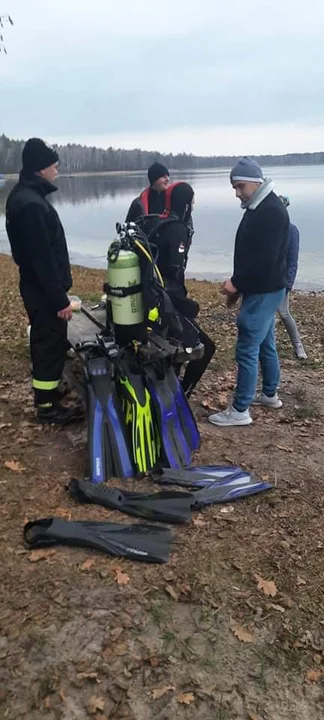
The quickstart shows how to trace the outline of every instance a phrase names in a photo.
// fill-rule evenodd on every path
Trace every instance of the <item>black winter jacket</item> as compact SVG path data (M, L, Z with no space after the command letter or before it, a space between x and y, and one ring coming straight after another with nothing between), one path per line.
M268 196L253 210L248 208L244 214L236 235L234 258L234 271L231 279L233 284L241 294L258 294L274 292L286 287L287 258L289 218L287 211L278 197L274 192L270 192Z
M67 292L72 287L72 280L67 246L64 231L57 212L46 199L46 195L56 190L55 186L35 174L26 177L22 171L19 181L8 196L6 207L6 228L14 261L19 266L20 276L20 287L23 298L28 298L28 305L38 307L44 302L55 312L64 309L69 303Z
M160 214L164 212L165 206L165 193L156 191L152 186L149 190L149 197L148 208L149 214ZM139 217L145 214L144 208L139 195L139 197L135 198L131 204L126 217L126 222L134 221Z

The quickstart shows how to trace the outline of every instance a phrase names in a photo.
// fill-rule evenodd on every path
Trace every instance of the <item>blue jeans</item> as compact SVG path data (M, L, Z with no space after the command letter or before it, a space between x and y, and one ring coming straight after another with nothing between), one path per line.
M276 348L275 331L275 314L285 294L285 289L271 293L250 295L244 295L237 321L238 335L236 350L236 359L238 366L237 384L233 404L234 408L241 412L247 409L252 402L256 392L258 373L258 362L260 361L263 382L262 390L269 398L276 393L280 377L280 366Z

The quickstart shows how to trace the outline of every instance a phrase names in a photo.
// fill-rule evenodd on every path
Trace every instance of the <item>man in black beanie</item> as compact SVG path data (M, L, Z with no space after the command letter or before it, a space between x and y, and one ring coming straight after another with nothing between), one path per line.
M155 161L148 169L148 177L150 185L142 192L140 196L134 199L128 211L126 218L126 222L136 221L137 218L144 215L155 214L162 214L165 208L165 191L169 182L169 172L165 165Z
M72 280L67 246L64 231L57 212L45 197L57 189L53 184L58 174L57 169L59 158L57 152L40 139L32 138L26 142L22 155L22 168L18 182L9 195L6 206L6 228L14 261L19 266L20 278L20 291L31 326L30 343L32 366L32 381L37 409L37 421L43 424L52 423L63 425L79 418L81 412L77 407L67 409L59 403L58 388L63 371L67 348L67 322L72 318L72 309L67 293L72 285Z

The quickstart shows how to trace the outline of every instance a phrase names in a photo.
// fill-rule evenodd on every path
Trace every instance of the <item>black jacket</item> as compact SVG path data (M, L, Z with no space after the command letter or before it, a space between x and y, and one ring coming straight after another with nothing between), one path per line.
M20 285L22 296L28 298L28 304L36 307L44 303L56 312L68 306L69 302L67 292L72 285L72 280L67 246L64 231L57 212L46 199L46 195L56 190L55 186L36 175L26 176L22 171L19 181L8 196L6 207L6 228L14 261L19 266L20 276Z
M234 258L234 271L231 279L234 286L243 294L258 294L274 292L286 287L286 273L288 242L289 217L287 211L280 200L274 192L270 193L254 210L246 209L236 235Z
M158 192L151 187L149 190L149 195L148 208L149 214L160 214L164 212L165 206L165 192ZM132 202L127 214L126 218L126 222L135 221L139 217L144 215L145 211L142 203L140 197L136 197Z

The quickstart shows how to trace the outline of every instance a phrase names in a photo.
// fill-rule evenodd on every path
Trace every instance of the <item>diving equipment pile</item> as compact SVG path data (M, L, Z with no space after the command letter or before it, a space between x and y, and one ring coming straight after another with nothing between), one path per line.
M106 326L97 332L95 342L83 342L78 349L85 352L85 371L88 413L88 445L90 480L95 483L105 482L112 477L129 478L149 472L162 464L176 469L191 464L192 454L200 447L200 437L197 425L177 374L175 363L193 357L201 357L202 348L196 328L185 318L180 317L163 287L163 282L145 236L133 222L122 226L117 226L118 236L108 250L108 276L104 288L107 294L107 311Z

